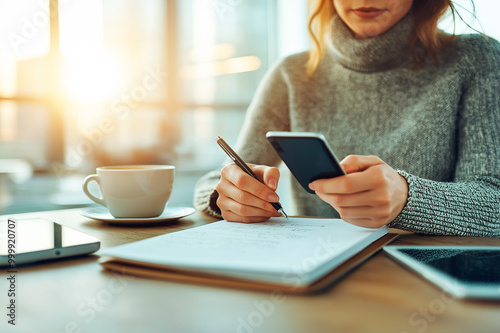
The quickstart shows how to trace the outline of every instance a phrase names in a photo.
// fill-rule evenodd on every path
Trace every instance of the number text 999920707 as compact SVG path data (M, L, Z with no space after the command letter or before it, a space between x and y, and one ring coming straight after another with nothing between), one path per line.
M17 239L16 226L17 226L16 221L9 219L7 226L7 241L8 267L7 274L8 286L7 295L9 300L7 308L7 313L8 323L12 325L16 325L16 275L17 271L16 262L16 243Z

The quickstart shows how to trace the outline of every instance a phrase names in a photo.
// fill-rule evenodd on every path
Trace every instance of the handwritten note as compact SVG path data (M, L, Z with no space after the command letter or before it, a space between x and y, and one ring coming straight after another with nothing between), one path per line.
M180 268L223 274L238 277L249 278L283 283L291 274L302 283L309 283L362 249L375 240L387 233L387 228L368 229L355 226L338 219L274 218L264 223L246 224L221 221L124 245L105 250L102 254L129 261L161 266Z

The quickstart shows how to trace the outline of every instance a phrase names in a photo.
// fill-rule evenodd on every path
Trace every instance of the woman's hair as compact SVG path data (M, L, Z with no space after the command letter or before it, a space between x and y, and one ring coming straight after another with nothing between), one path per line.
M455 20L455 7L451 0L414 0L412 10L414 19L415 29L410 40L410 49L415 68L421 66L429 55L432 57L434 63L436 64L438 60L438 52L440 48L450 44L453 40L454 34L445 39L438 29L437 25L440 18L450 9L454 22ZM307 65L307 73L310 77L317 68L325 52L326 47L324 38L332 18L337 14L332 0L308 0L310 16L308 28L310 36L314 44L310 51L309 58ZM421 55L417 55L415 48L418 42L422 43L425 49Z

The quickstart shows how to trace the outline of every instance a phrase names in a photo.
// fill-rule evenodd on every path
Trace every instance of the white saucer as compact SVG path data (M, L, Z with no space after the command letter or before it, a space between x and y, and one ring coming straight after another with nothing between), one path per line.
M103 207L91 207L80 210L80 214L89 218L106 222L112 224L144 224L174 220L193 214L195 211L195 209L191 207L166 207L162 214L160 216L148 218L116 218L112 216L107 208Z

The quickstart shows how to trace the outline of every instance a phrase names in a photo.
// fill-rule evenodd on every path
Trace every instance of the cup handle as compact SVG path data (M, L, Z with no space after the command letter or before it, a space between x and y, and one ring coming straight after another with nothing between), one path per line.
M103 198L99 198L91 194L88 189L88 184L92 181L96 181L98 185L102 197L102 193L100 179L98 175L97 174L93 174L86 177L83 183L82 187L85 194L93 201L106 207L106 204Z

